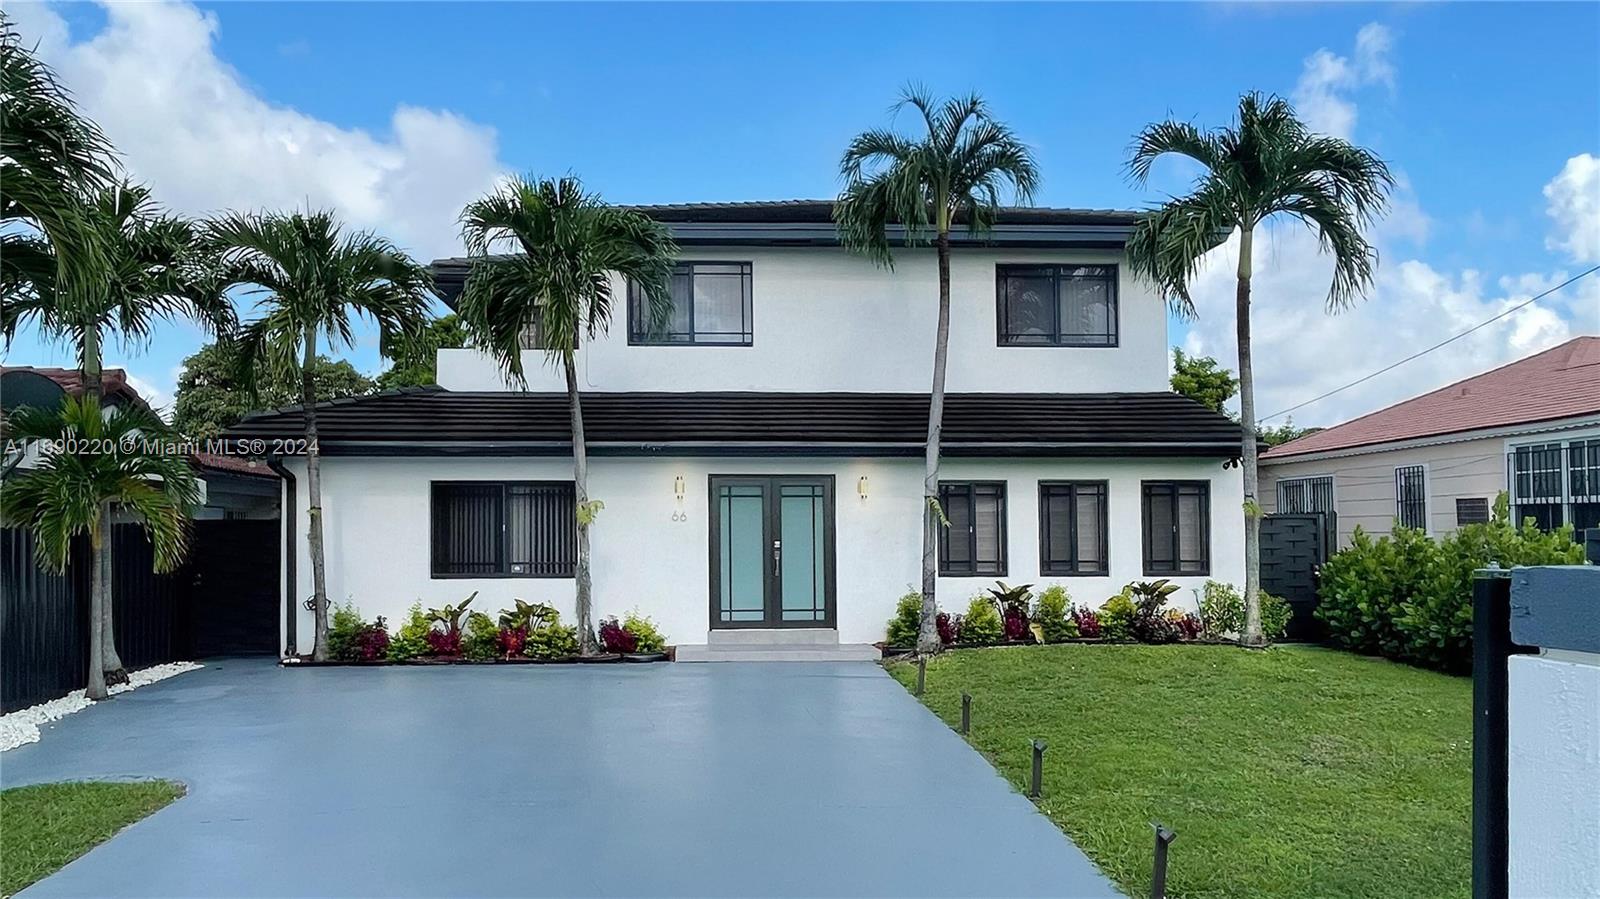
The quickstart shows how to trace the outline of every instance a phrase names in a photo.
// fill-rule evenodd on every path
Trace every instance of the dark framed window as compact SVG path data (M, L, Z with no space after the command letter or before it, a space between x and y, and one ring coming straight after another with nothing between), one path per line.
M1277 513L1298 513L1335 512L1334 480L1332 475L1280 479L1277 483Z
M1145 575L1209 575L1209 481L1144 481L1142 485L1143 531L1143 568Z
M1457 526L1487 523L1491 520L1491 513L1489 501L1486 497L1468 497L1455 499Z
M1103 575L1108 574L1108 513L1107 506L1108 484L1104 481L1069 482L1065 481L1041 481L1039 485L1040 574L1072 576Z
M1045 346L1114 347L1118 345L1117 265L1003 265L997 267L997 303L998 343L1002 346Z
M1006 487L1003 481L940 482L940 502L949 525L940 529L939 550L939 574L944 575L987 575L1004 576L1007 572L1006 539Z
M681 262L676 265L670 281L671 310L663 320L653 321L649 302L638 286L630 282L628 290L629 344L634 345L692 345L751 346L753 341L752 306L752 264L747 262Z
M573 577L576 569L576 518L574 485L570 482L524 481L502 482L474 481L437 481L431 483L431 573L434 578L475 577Z
M1426 469L1420 465L1396 467L1395 474L1396 518L1401 526L1416 529L1427 530Z

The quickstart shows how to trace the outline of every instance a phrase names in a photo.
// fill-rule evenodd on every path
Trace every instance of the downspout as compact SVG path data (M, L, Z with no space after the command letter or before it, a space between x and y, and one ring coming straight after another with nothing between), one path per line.
M267 460L268 466L285 482L285 489L282 516L285 523L284 538L285 653L285 658L298 656L297 645L297 574L296 567L297 557L295 531L297 524L297 488L295 476L282 464L281 457L272 457Z

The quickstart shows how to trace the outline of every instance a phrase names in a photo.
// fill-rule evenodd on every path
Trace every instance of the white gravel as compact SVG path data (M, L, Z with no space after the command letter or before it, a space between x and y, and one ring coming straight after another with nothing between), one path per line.
M85 690L79 689L63 697L0 716L0 753L41 739L40 726L59 719L93 705L87 698ZM108 693L118 694L189 671L203 668L201 664L190 662L175 662L152 666L129 672L129 683L110 686Z

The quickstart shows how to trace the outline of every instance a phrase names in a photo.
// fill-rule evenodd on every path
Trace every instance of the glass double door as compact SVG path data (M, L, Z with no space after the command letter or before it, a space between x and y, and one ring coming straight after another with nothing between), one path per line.
M716 628L834 628L835 553L833 477L829 476L711 476L711 627Z

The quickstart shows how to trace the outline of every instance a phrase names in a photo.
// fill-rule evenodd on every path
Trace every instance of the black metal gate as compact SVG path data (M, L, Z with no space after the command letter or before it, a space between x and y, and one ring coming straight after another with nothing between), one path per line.
M1261 567L1262 589L1289 602L1294 612L1286 638L1296 640L1318 640L1321 636L1320 626L1314 615L1317 602L1318 573L1321 565L1335 550L1337 535L1336 519L1332 513L1285 513L1265 515L1261 523Z
M188 625L193 657L279 652L280 521L268 520L195 520L189 557L190 581Z

